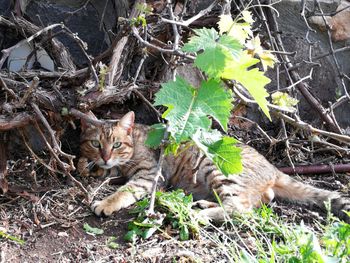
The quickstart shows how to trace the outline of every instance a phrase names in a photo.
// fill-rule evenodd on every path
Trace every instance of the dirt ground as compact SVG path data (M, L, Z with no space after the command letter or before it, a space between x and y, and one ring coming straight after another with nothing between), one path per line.
M125 242L123 237L127 231L127 226L132 217L126 209L108 218L99 218L91 213L89 206L84 203L80 190L65 178L44 172L42 166L30 158L11 163L8 178L11 191L5 195L0 195L0 230L25 241L23 245L5 238L0 238L1 262L143 262L228 262L225 253L211 241L203 237L198 240L180 241L176 235L170 238L162 233L156 234L149 239L132 245ZM316 219L322 221L323 213L319 211L311 210L307 207L278 202L273 204L274 211L288 221L298 222L302 220L309 225ZM321 175L302 178L307 182L326 189L340 190L349 189L350 181L350 175L338 174L340 175ZM94 178L84 179L77 177L92 193L103 181ZM83 228L84 223L104 230L103 235L93 236L86 233ZM105 184L98 192L95 199L99 199L115 190L118 186ZM118 247L114 249L109 248L107 244L111 237L115 237Z
M224 260L223 256L216 252L210 243L203 240L194 240L181 242L175 237L170 239L158 234L146 241L132 245L125 242L123 237L127 231L127 223L132 220L132 216L125 210L109 218L99 218L92 214L88 206L83 203L83 199L77 187L71 185L63 178L58 178L48 175L37 176L36 180L30 177L30 173L24 172L20 174L12 173L8 178L12 185L10 187L15 193L0 196L1 221L0 230L26 241L23 246L16 242L5 239L0 239L1 257L1 262L169 262L173 259L183 259L200 258L206 262L212 261L220 256ZM86 233L83 229L84 222L104 230L103 235L94 236ZM107 242L111 237L115 237L118 248L112 249L107 246ZM100 190L106 195L118 186L107 186ZM91 187L100 185L101 181L90 178L88 183Z

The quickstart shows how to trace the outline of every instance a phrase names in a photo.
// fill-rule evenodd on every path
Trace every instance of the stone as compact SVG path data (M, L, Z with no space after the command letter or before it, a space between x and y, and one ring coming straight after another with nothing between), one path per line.
M272 0L272 5L273 3L274 7L279 6L288 6L289 11L294 14L296 10L299 14L302 9L302 5L303 1L299 0ZM342 0L317 0L319 3L324 13L332 13L336 11ZM315 0L304 0L306 9L312 11L319 8Z
M12 1L6 0L0 0L0 15L8 16L10 15L12 10L13 10Z
M111 39L110 32L115 31L119 16L126 16L128 8L127 0L119 1L101 1L95 0L91 1L83 8L85 0L73 1L64 0L54 1L38 0L36 1L30 1L27 5L24 11L27 16L31 18L32 22L39 26L46 26L50 24L63 22L73 33L77 33L82 40L87 43L88 48L87 53L93 56L100 55L111 43ZM75 63L80 67L86 66L87 60L77 43L70 37L65 34L60 34L57 38L67 47L71 54ZM105 9L106 2L107 4Z
M279 11L279 16L277 20L282 40L287 51L292 52L296 51L296 56L289 56L293 65L303 61L308 60L310 43L312 43L311 56L315 57L323 54L327 54L330 50L328 35L322 27L311 24L315 32L310 31L307 37L308 28L305 21L300 14L301 8L301 1L291 0L283 0L273 6ZM312 60L321 66L316 66L313 71L312 80L306 81L310 86L312 94L319 99L321 104L327 109L330 103L334 102L336 98L344 94L336 66L335 65L332 56L326 56L318 60ZM298 91L297 95L300 102L298 105L300 115L303 120L319 125L321 121L319 116L309 105ZM350 125L350 120L348 116L350 109L349 103L346 103L335 110L335 115L341 127L345 128ZM345 74L350 74L350 62L349 64L350 51L346 51L335 54L341 69ZM340 6L341 1L326 1L320 0L321 7L325 13L331 13L336 11ZM310 65L305 64L296 69L301 78L307 76L310 71ZM276 90L277 82L276 74L275 70L271 70L269 75L273 80L268 87L270 91ZM280 74L280 88L284 88L290 85L284 77L284 74ZM345 42L338 42L333 43L334 49L345 47ZM308 8L313 9L314 1L305 1ZM343 28L339 21L338 32L345 32L339 30ZM341 21L349 21L345 19L346 14ZM336 34L332 32L333 39ZM285 69L280 66L280 70Z
M342 0L336 11L338 12L332 16L325 16L326 23L324 21L323 17L319 16L311 16L308 20L311 24L316 26L321 31L326 31L326 24L327 22L331 29L332 35L332 39L334 42L347 41L350 39L350 2Z
M337 42L342 41L347 41L349 45L350 43L350 2L346 1L342 1L341 5L338 7L337 11L340 11L330 19L330 24L332 33L332 37L333 41Z

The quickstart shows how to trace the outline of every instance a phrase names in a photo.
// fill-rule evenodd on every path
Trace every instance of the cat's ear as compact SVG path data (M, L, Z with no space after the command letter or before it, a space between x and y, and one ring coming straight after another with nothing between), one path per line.
M83 119L81 119L81 126L82 130L84 130L88 128L90 125L91 127L91 124L85 120ZM87 115L92 119L98 120L97 119L97 118L92 111L90 111L85 114Z
M128 131L127 132L129 135L132 131L134 126L135 115L133 111L130 111L121 118L118 124L118 125Z

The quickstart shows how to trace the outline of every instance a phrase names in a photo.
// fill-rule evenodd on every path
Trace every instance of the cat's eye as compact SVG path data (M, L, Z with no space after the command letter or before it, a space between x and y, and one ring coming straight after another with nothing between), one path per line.
M115 149L120 147L122 144L121 142L116 142L115 144L114 142L113 148L115 148Z
M92 140L91 142L92 146L97 147L95 148L100 148L100 142L97 140Z

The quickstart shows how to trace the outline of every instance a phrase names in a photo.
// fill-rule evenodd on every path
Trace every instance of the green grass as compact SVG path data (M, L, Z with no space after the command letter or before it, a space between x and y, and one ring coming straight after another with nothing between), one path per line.
M326 225L318 225L319 230L317 231L303 224L288 223L280 218L268 207L264 206L256 210L251 214L237 217L227 222L223 231L212 225L212 231L206 230L201 231L201 235L211 238L232 262L289 262L293 263L310 262L350 262L350 225L335 218L330 218ZM234 235L228 235L227 232L234 233ZM214 238L211 232L215 233Z
M222 225L204 224L205 220L199 218L197 212L192 209L192 196L187 196L180 190L170 192L157 192L156 207L158 214L152 218L147 217L145 213L149 203L148 198L137 203L136 207L132 212L137 215L136 220L130 224L126 240L135 242L140 239L147 239L157 231L166 232L165 227L172 230L173 236L178 236L180 240L186 240L192 238L198 238L210 240L222 254L226 256L229 262L286 262L290 263L337 262L350 262L350 225L330 215L324 225L315 221L315 227L306 226L303 222L299 224L287 222L273 212L271 208L264 206L247 215L236 215Z
M21 245L24 245L25 243L25 241L19 238L8 234L2 231L0 231L0 238L4 238L15 242Z

